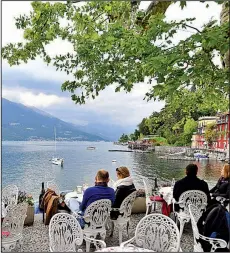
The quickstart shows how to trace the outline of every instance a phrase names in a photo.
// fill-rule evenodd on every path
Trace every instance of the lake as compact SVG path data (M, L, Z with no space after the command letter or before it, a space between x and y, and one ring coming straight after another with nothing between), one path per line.
M54 154L54 144L52 141L10 142L4 141L2 144L2 187L11 184L16 184L20 190L24 190L28 193L30 193L37 199L41 190L41 183L44 182L46 188L46 182L53 179L57 182L61 190L71 190L75 189L77 185L81 185L86 182L91 186L94 182L95 175L98 169L104 169L108 170L112 179L116 180L116 173L115 169L120 166L127 166L130 170L135 182L136 186L143 188L139 175L145 176L151 179L158 178L159 182L172 180L172 178L179 179L185 176L185 168L189 161L169 160L158 159L157 155L153 153L121 152L108 152L109 149L127 149L127 147L119 146L109 142L57 142L57 154L64 159L64 166L62 167L52 164L50 160ZM198 176L208 182L210 187L215 184L220 175L223 163L218 161L210 161L204 160L199 162L195 162L199 167ZM87 150L87 146L95 146L96 150ZM116 163L111 161L116 159Z

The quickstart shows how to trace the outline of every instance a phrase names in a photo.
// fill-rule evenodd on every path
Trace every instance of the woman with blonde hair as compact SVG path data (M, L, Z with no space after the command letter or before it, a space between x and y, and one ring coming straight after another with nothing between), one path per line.
M225 164L222 169L221 174L221 176L218 181L215 187L213 187L210 191L211 194L212 192L212 197L223 197L227 199L229 199L230 197L230 164Z
M115 193L115 199L114 203L112 207L114 208L118 208L120 207L123 200L130 194L137 189L134 187L133 181L130 175L129 169L126 167L122 166L118 168L116 168L117 178L118 180L114 183ZM111 219L117 219L118 217L119 212L115 211L112 211L111 214Z

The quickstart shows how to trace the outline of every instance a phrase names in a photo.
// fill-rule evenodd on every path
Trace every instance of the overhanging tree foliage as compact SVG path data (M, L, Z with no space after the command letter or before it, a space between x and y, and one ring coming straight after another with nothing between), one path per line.
M124 90L129 93L135 84L144 81L147 76L149 82L153 84L151 89L146 93L146 99L157 99L164 100L168 103L178 103L182 98L185 102L183 105L186 111L194 104L201 108L212 107L225 110L227 106L228 82L228 69L220 68L213 60L214 55L224 55L228 49L228 23L219 24L215 21L209 21L200 31L189 23L194 19L186 19L181 21L166 22L164 14L158 13L148 16L147 23L144 18L145 14L140 11L135 14L130 3L125 1L94 1L78 7L70 2L66 3L32 2L33 11L28 15L22 15L16 19L16 25L18 29L23 29L26 43L9 44L2 49L2 57L7 59L11 66L34 60L39 56L48 64L53 65L59 70L71 75L70 79L62 84L62 91L69 90L72 94L72 100L80 104L84 103L90 97L94 98L109 85L115 85L115 91ZM58 38L69 41L73 47L73 51L65 55L50 56L45 47ZM173 37L179 29L188 29L193 29L194 33L186 39L181 41L176 45L172 43ZM62 24L61 19L67 20L66 25Z

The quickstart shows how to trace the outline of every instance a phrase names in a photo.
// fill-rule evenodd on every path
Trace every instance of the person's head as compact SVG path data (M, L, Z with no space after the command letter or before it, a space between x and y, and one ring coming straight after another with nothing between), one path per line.
M196 164L189 164L186 168L186 175L189 176L196 176L198 171L198 168Z
M130 173L128 168L123 166L122 166L118 168L116 168L117 176L118 179L122 179L130 176Z
M109 182L109 175L108 171L102 169L98 171L95 178L97 184L98 183L102 183L100 182L107 183Z
M221 173L221 177L222 176L226 179L230 177L230 164L225 164L222 169Z

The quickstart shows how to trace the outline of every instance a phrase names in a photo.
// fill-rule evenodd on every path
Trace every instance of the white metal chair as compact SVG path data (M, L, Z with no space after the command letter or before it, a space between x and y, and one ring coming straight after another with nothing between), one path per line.
M197 240L201 239L211 244L211 248L210 252L216 252L214 251L218 248L225 248L227 247L227 243L224 240L220 239L216 239L207 237L200 234L197 225L197 221L195 218L200 212L198 208L195 206L191 204L189 206L189 210L191 221L193 233L194 241L194 252L204 252L204 251L199 241Z
M178 252L180 249L180 239L179 230L177 226L174 221L170 218L162 214L155 213L148 215L141 219L136 228L135 235L134 237L127 241L122 243L120 246L123 247L127 246L133 242L139 247L157 252Z
M200 217L205 210L207 205L207 196L203 191L195 190L190 190L188 191L183 192L179 198L179 200L177 203L174 198L173 201L173 210L177 220L180 224L180 237L181 237L183 232L184 226L185 223L190 221L190 216L188 206L189 204L193 204L194 205L198 208L199 212L197 212L195 217L196 223ZM177 204L178 204L180 209L179 210L178 212L175 212L174 205Z
M83 234L88 238L95 238L98 234L104 242L106 235L106 230L105 226L110 214L112 204L110 200L106 199L102 199L92 203L87 207L83 216L85 222L85 226L83 230ZM86 239L86 252L89 252L90 248L90 241ZM75 213L73 213L76 218L82 218L79 214Z
M10 185L6 186L6 187L2 189L2 201L6 206L17 205L18 199L18 195L19 191L17 186L15 185Z
M7 252L8 252L15 248L18 242L20 247L19 250L21 250L22 242L23 235L22 234L24 223L26 216L28 205L26 202L22 202L24 203L20 203L17 205L13 205L9 206L8 211L5 218L4 219L2 225L2 232L8 233L8 235L2 235L1 240L2 238L2 243L1 247L2 251Z
M156 200L151 200L150 198L153 194L152 195L153 187L152 188L151 184L147 178L143 177L142 178L143 182L146 196L146 215L148 215L152 210L152 206L154 206L154 210L155 210L157 206L157 210L158 209L157 205L159 202L161 206L163 204L160 202L154 201Z
M101 246L101 248L105 248L106 246L105 242L102 241L84 237L82 228L81 227L79 223L74 216L64 213L59 213L54 215L51 219L49 226L49 237L50 251L53 252L72 252L76 251L78 247L82 244L84 238L86 241L93 242L98 250ZM82 250L78 249L79 253Z
M60 195L60 191L58 185L52 180L50 181L48 181L47 184L47 188L51 189L52 190L58 195Z
M122 242L122 232L126 227L128 236L129 234L129 229L128 231L129 225L132 209L132 207L136 198L137 191L134 191L125 198L122 202L120 208L112 208L112 211L118 211L119 213L119 215L117 219L115 220L111 220L112 224L112 230L110 236L114 235L113 234L114 227L117 227L119 232L119 244L123 243Z

